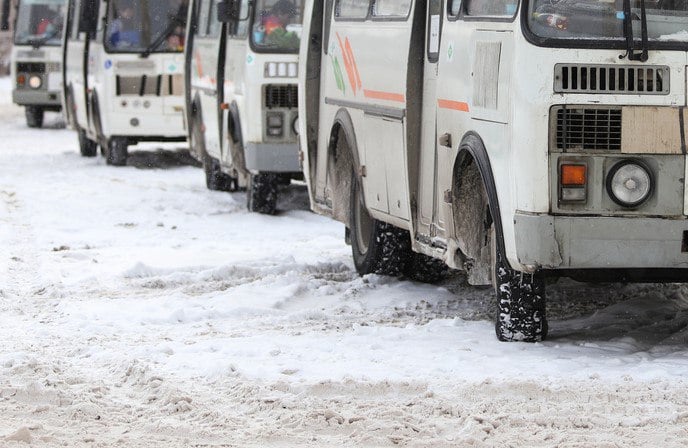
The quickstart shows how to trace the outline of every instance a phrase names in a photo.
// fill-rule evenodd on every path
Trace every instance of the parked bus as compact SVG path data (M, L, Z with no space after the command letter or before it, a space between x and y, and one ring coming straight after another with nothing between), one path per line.
M275 213L278 186L303 177L298 152L297 95L298 55L302 25L302 0L236 0L219 2L215 0L192 0L189 28L189 44L186 50L186 65L189 75L187 102L190 140L193 154L204 164L208 188L215 190L231 190L248 186L247 199L249 210L267 214Z
M592 281L688 281L688 196L686 188L686 51L688 47L688 13L684 3L664 1L517 0L307 0L301 51L300 88L301 144L313 210L341 221L347 225L355 266L361 274L407 269L416 252L441 260L452 268L465 270L470 283L495 285L498 309L496 332L500 341L540 341L547 335L545 277L557 275Z
M186 0L69 0L67 30L63 47L66 115L71 126L78 132L81 155L91 157L96 155L99 144L109 165L126 165L129 146L144 141L178 142L186 140L184 104L184 89L183 52L188 4Z
M32 128L42 128L45 111L61 111L62 72L61 65L61 45L65 13L66 0L18 0L15 19L14 44L12 51L11 76L14 84L12 94L13 102L24 107L27 125Z

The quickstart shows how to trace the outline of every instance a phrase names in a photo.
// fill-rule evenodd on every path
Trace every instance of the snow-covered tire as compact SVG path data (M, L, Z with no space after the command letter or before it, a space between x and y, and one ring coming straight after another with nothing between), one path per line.
M98 148L98 144L87 137L86 132L82 129L78 129L78 138L81 156L86 157L93 157L97 156Z
M404 275L409 278L424 283L435 283L445 278L449 270L446 264L441 260L419 253L411 252L406 261L404 268Z
M496 247L493 251L494 271L494 280L497 299L498 311L495 327L497 337L500 341L509 342L515 341L526 342L539 342L546 338L548 330L546 311L545 281L540 273L524 273L511 269L504 261L503 256Z
M44 111L41 107L35 106L25 106L25 115L28 128L41 128L43 124L44 115Z
M221 171L220 162L208 155L206 153L203 158L203 165L206 181L206 185L209 190L216 191L232 192L238 189L238 184L237 179Z
M355 268L360 275L364 275L374 273L383 275L396 276L403 274L407 261L411 254L410 243L408 232L386 223L377 220L371 217L366 208L360 183L354 175L351 182L350 211L350 237Z
M105 151L106 163L113 166L126 166L128 155L128 140L124 137L111 137L107 143L107 147Z
M250 175L249 184L247 194L247 206L249 211L264 214L275 214L277 201L278 189L278 176L274 173L259 173Z

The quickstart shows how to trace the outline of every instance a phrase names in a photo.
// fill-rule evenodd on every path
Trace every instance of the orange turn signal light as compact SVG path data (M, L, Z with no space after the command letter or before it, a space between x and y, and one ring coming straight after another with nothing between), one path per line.
M17 84L20 86L24 86L26 82L26 78L25 75L21 74L17 76Z
M562 164L561 167L560 181L562 186L577 186L582 187L586 185L587 175L587 166L578 164Z

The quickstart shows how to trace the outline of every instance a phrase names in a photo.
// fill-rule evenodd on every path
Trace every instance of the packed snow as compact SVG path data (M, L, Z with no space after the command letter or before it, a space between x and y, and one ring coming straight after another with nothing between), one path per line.
M0 79L0 244L4 253L0 264L0 447L236 447L340 446L485 447L492 446L623 447L640 446L677 447L688 445L688 287L681 285L588 285L562 280L549 286L550 339L540 344L499 343L491 319L495 312L491 289L469 287L460 273L435 286L371 275L361 279L354 271L342 224L310 213L304 187L297 184L284 191L278 216L248 214L244 195L206 191L202 170L194 167L183 145L148 145L133 148L129 167L109 168L102 158L80 158L75 132L66 129L59 114L47 115L46 129L28 130L21 109L11 104L9 79Z

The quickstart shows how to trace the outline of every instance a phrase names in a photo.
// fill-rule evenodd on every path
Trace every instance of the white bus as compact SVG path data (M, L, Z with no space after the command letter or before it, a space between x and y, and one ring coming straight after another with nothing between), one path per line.
M231 1L191 0L189 26L189 41L186 51L186 67L189 74L187 104L191 148L196 157L204 163L208 189L231 190L248 186L248 210L268 214L275 213L278 186L303 177L298 152L298 102L297 92L298 54L302 24L302 0L237 0Z
M66 115L71 126L78 132L81 154L90 157L95 156L99 144L109 165L126 165L129 145L145 141L185 141L183 48L185 41L187 0L69 0L69 11L63 47Z
M11 76L14 82L12 94L13 102L25 108L27 126L34 128L42 127L45 111L61 111L62 68L61 46L66 4L66 0L18 0L15 19L14 44L12 51Z
M308 0L301 48L300 91L301 143L313 210L346 223L358 272L416 271L417 253L439 259L452 268L464 270L472 284L494 284L498 300L497 335L500 340L539 341L547 335L545 277L563 276L587 280L688 281L688 209L686 149L686 52L688 48L688 13L686 2L663 1L521 0Z

